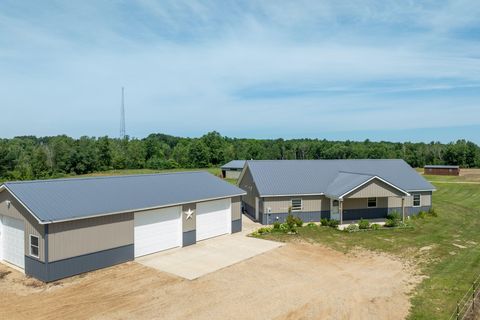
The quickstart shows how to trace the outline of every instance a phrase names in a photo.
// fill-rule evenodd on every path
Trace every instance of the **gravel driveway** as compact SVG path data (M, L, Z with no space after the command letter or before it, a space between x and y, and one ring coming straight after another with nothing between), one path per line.
M168 274L135 262L131 262L46 285L27 279L20 273L0 264L0 271L12 271L0 280L0 319L50 319L55 318L98 319L280 319L403 319L408 313L409 305L408 292L416 281L400 262L385 256L366 252L359 252L355 255L347 255L317 245L288 243L284 246L209 274L192 281Z

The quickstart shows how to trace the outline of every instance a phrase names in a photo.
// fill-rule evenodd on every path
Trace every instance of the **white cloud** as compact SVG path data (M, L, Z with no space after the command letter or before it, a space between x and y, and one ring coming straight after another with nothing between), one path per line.
M113 6L96 2L85 3L61 2L54 6L39 9L34 4L30 12L14 3L0 8L0 43L0 94L4 108L2 113L9 121L0 126L0 136L32 134L116 135L118 124L119 94L122 84L127 88L127 128L130 134L140 136L156 131L190 135L216 129L225 134L243 132L250 137L254 132L300 130L307 132L349 130L369 130L471 125L480 124L479 94L471 93L480 83L479 44L467 36L459 38L453 33L464 28L480 27L476 2L425 6L403 1L369 1L347 5L338 2L292 1L279 5L276 0L256 3L206 1L203 5L188 1L141 1L134 5ZM456 14L465 14L467 19L463 20ZM432 110L442 110L433 117ZM299 124L292 128L292 118Z

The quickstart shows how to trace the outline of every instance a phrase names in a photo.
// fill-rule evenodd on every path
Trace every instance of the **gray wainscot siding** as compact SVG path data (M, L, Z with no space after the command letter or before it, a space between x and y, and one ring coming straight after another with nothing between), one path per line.
M45 263L27 256L26 257L25 270L27 274L45 282L49 282L76 275L95 270L104 268L129 261L134 260L134 244L125 246L101 251L57 261Z
M183 242L182 246L187 246L192 245L196 243L196 203L190 203L182 206L182 226L183 238ZM193 215L188 219L185 213L189 210L194 211Z

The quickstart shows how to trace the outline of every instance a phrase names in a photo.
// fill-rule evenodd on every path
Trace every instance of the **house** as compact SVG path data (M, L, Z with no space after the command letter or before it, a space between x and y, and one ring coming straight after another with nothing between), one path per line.
M424 174L427 175L446 175L459 176L460 174L460 167L458 166L442 165L428 165L424 166Z
M28 275L47 282L132 260L137 257L176 247L182 247L194 244L198 241L217 236L241 231L241 196L247 194L240 189L206 172L183 172L177 173L30 181L22 182L7 182L0 186L0 259L22 270Z
M362 219L385 219L388 213L396 211L404 217L432 208L432 192L436 189L405 162L401 160L276 160L254 161L247 161L238 182L239 187L246 191L247 195L242 198L243 210L254 219L264 224L271 224L277 221L283 222L290 211L306 222L318 222L322 218L339 220L342 224Z
M245 160L232 160L226 164L221 167L222 172L222 176L223 178L232 179L238 179L245 164Z

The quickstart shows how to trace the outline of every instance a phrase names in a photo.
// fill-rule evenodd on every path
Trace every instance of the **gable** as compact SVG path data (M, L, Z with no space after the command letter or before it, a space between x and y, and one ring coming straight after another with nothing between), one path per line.
M344 198L358 198L379 197L400 197L405 195L404 193L397 189L380 180L375 178L364 185L345 195Z

